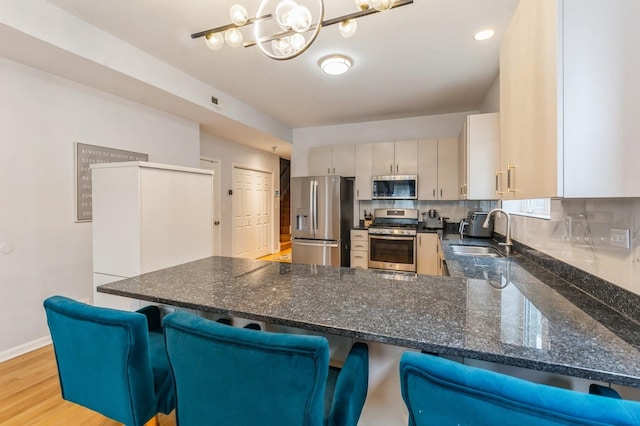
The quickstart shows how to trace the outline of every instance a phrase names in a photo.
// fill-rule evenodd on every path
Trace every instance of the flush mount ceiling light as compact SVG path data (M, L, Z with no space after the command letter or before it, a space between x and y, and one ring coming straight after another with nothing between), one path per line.
M352 63L351 59L343 55L331 55L320 59L319 64L320 68L326 73L330 75L340 75L346 73L350 68Z
M192 39L204 37L207 46L213 50L220 50L226 44L233 47L242 46L246 47L257 46L268 57L278 60L292 59L303 53L316 39L322 27L338 24L339 31L343 37L352 37L357 31L357 18L411 4L414 0L354 0L357 11L349 14L326 20L324 18L324 0L261 0L258 6L254 17L250 17L246 9L240 5L233 5L230 10L231 23L211 29L192 34ZM244 36L239 28L253 26L253 40L244 41Z
M474 35L474 39L478 41L483 41L489 39L494 36L495 32L491 29L487 29L480 31Z

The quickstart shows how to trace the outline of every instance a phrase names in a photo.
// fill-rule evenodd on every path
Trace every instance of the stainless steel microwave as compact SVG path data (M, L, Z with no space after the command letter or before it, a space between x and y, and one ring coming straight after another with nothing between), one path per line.
M416 175L390 175L386 176L374 176L372 180L372 199L392 199L396 200L403 199L409 199L416 200L418 193L418 179Z

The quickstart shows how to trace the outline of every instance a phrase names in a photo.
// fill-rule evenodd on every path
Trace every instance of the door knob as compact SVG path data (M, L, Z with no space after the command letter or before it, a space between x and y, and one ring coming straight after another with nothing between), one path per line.
M216 226L220 224L220 221L216 221L218 220L214 221L214 225L216 225Z

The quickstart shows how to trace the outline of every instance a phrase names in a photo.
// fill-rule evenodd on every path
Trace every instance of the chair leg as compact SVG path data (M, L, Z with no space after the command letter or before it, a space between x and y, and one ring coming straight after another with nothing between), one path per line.
M149 420L145 425L146 426L159 426L158 414L157 416L157 414Z

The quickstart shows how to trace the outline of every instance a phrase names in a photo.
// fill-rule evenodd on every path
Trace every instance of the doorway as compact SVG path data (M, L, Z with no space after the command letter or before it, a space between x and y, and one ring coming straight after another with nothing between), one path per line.
M215 159L204 157L200 158L200 168L214 171L213 196L213 213L212 236L212 254L215 256L221 256L221 172L221 162Z
M290 211L290 189L291 173L290 160L280 158L280 250L283 251L291 248Z

